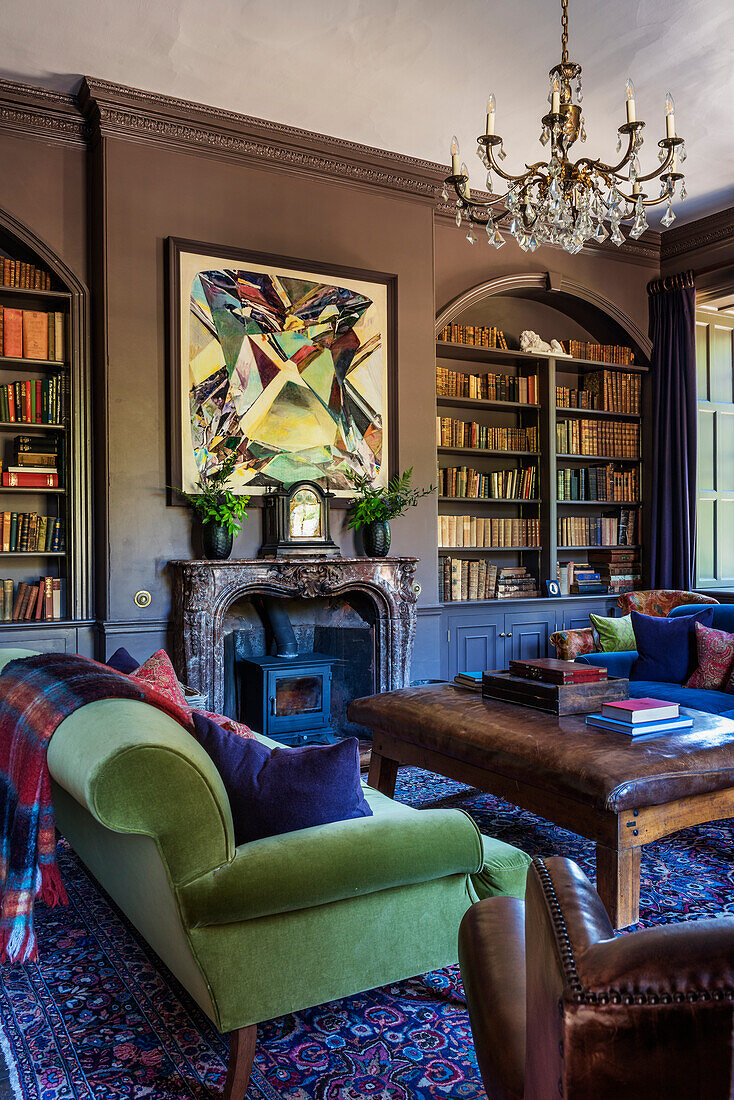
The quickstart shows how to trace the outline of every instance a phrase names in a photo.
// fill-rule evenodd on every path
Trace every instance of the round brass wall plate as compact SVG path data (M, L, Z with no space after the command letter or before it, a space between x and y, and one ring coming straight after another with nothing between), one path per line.
M134 601L137 606L141 608L145 608L149 606L152 600L150 592L146 590L140 590L134 594Z

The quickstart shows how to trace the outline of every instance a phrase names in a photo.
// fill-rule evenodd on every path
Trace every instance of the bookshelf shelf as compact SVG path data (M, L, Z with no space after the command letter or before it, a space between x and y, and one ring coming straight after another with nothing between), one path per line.
M566 407L556 406L556 413L562 417L578 417L584 419L603 419L637 421L641 421L642 418L640 414L634 414L602 410L586 409L575 407Z
M641 458L639 457L600 455L581 455L564 453L555 455L557 459L565 461L569 460L585 462L587 465L617 463L633 464L641 462Z
M528 353L518 350L492 349L479 346L458 344L441 341L436 341L436 358L488 364L535 364L553 362L556 366L556 371L563 371L565 367L580 372L604 370L627 373L649 373L649 367L643 364L622 365L549 354Z
M11 429L19 434L24 434L27 432L42 432L47 431L62 432L66 431L66 425L54 424L24 423L26 422L8 422L0 421L0 429Z
M539 546L513 546L491 547L469 547L462 546L458 547L439 547L437 551L441 554L450 554L456 556L466 553L476 553L487 554L517 552L540 552L543 548Z
M16 287L0 285L0 298L5 295L8 295L21 298L40 299L47 299L57 302L69 302L72 296L70 292Z
M10 557L66 557L66 551L50 551L36 550L34 551L0 551L0 559Z
M475 448L455 448L440 446L437 448L438 454L454 454L474 457L478 456L482 457L486 456L497 457L530 457L539 458L539 452L535 451L514 450Z
M497 400L481 398L456 397L444 395L437 395L437 406L442 408L446 407L450 408L503 411L514 412L537 412L541 406L533 403Z
M17 372L20 368L33 373L63 373L69 370L68 364L62 361L52 360L17 358L4 356L0 356L0 370Z
M608 545L592 544L586 544L588 545L568 546L557 545L558 552L573 552L581 550L631 550L640 549L639 544Z
M641 505L641 501L616 500L612 501L581 500L557 499L556 504L560 506L569 505L578 506L576 505L600 508L617 507L637 507Z
M491 505L516 504L536 504L540 503L539 498L498 498L438 496L439 503L476 504Z
M46 494L66 494L66 489L62 487L36 487L14 486L0 486L0 493L19 494L35 494L39 493Z

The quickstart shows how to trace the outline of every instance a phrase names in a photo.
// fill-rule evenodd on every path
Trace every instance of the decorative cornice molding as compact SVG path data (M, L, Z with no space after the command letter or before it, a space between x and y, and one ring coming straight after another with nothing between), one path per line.
M187 149L198 148L217 154L292 168L334 179L342 179L401 192L433 202L446 169L439 165L292 127L87 77L83 81L79 96L80 109L94 130L104 134L125 135L135 140L152 140Z
M729 243L734 235L734 207L732 207L667 231L662 236L661 259L665 262L689 252L719 244Z
M0 81L0 127L25 132L43 132L47 137L73 144L86 143L90 132L81 115L74 96L13 81Z

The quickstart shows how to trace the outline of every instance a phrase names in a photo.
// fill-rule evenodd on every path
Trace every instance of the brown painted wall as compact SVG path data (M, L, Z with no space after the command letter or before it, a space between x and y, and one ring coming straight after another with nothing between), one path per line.
M465 229L459 230L452 220L437 219L436 240L435 298L437 312L468 288L500 275L554 270L609 298L639 326L643 332L647 333L647 282L657 274L657 267L632 262L621 254L618 258L605 252L584 252L572 257L559 248L537 250L535 254L523 253L511 239L498 251L480 239L474 246L467 243Z
M87 284L87 219L86 148L82 145L71 145L45 141L33 136L16 136L0 130L0 162L4 167L0 192L0 205L47 243L53 251Z
M168 559L193 554L189 510L165 506L166 452L164 245L168 235L397 274L398 278L399 398L399 466L413 466L419 484L435 478L435 410L433 394L433 207L375 190L310 179L282 170L252 167L223 159L189 154L158 146L107 138L105 142L109 361L107 385L108 447L108 604L105 618L140 621L167 618L170 602L165 570ZM435 537L435 501L429 500L394 525L394 552L422 556L419 578L429 601L436 600ZM233 552L240 557L254 555L261 541L260 509L253 509ZM146 611L138 611L132 599L137 588L150 589L154 599ZM351 533L336 533L347 553L353 546Z

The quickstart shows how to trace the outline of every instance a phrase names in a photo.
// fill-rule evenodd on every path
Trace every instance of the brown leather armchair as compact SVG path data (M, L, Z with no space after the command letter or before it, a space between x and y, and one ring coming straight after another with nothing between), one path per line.
M566 858L535 859L529 871L525 903L505 896L477 902L463 918L459 935L459 958L480 1071L489 1100L699 1100L731 1100L734 1096L734 916L655 927L616 937L597 892L578 867Z

